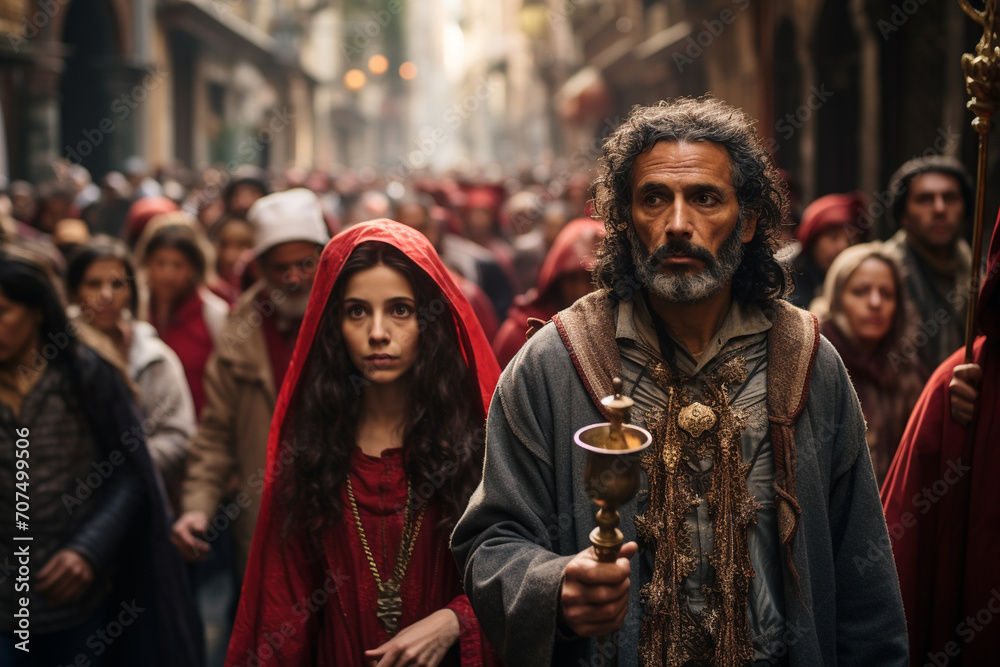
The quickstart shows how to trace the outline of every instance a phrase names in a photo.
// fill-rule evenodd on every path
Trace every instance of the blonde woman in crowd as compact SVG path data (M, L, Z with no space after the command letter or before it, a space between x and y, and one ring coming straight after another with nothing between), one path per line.
M858 395L868 428L867 439L877 480L881 484L888 470L912 409L927 378L927 373L907 336L907 314L910 309L903 287L898 266L878 242L849 247L837 256L826 275L822 296L814 301L811 308L821 319L821 333L831 341L843 359Z

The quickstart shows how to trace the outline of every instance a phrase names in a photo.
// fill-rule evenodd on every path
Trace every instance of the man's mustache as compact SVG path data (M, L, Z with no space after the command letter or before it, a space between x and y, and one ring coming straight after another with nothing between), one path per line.
M680 257L684 257L701 260L708 269L715 264L715 258L709 250L684 239L677 239L660 246L651 253L646 261L646 267L652 272L658 271L663 262L668 259Z

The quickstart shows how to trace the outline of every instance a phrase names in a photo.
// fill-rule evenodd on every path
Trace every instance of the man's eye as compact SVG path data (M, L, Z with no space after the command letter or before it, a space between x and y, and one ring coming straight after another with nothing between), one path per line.
M700 204L711 204L716 201L715 197L707 193L703 193L696 196L696 202Z

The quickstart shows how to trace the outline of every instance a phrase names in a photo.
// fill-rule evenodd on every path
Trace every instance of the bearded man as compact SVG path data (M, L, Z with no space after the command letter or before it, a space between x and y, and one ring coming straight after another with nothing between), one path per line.
M183 512L172 527L172 541L186 559L195 562L204 560L219 533L232 524L237 577L243 578L264 485L268 431L285 371L289 367L322 249L330 238L319 199L308 189L298 188L261 197L250 207L247 217L255 234L254 256L262 278L241 297L227 321L214 355L210 358L205 373L206 406L188 452L181 504Z
M886 243L886 249L899 263L906 292L919 317L919 330L912 334L912 345L903 346L911 364L918 358L930 372L963 343L966 318L966 292L972 265L972 251L962 234L973 211L974 184L967 171L959 161L945 156L929 156L909 160L900 167L892 177L889 188L893 200L890 211L900 228Z
M453 536L453 549L464 572L465 588L485 632L509 664L549 665L601 664L613 648L591 639L617 630L616 654L621 665L906 665L906 630L898 584L865 437L865 421L843 364L810 315L781 300L789 284L773 253L787 204L785 190L746 113L707 97L635 108L624 124L607 139L594 202L608 229L594 274L599 290L581 299L536 332L503 373L489 412L485 474ZM588 539L596 511L582 484L586 453L572 442L577 428L608 420L599 399L614 392L612 378L621 377L635 403L630 420L652 432L653 443L641 458L642 478L637 496L619 509L626 542L616 563L598 563ZM682 416L695 403L713 415L704 431Z

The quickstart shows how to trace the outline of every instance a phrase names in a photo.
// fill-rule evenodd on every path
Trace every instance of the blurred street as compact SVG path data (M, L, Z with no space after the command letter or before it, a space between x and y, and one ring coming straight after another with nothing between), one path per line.
M792 176L800 208L825 193L860 190L870 197L883 191L894 168L910 157L935 153L973 162L975 149L959 57L979 40L980 30L954 3L766 0L502 0L495 2L445 0L6 0L0 6L0 132L0 174L43 188L51 184L56 159L84 167L95 185L130 166L158 180L172 198L183 200L207 181L225 181L239 165L255 165L284 185L307 182L347 201L368 187L410 182L428 174L448 174L461 181L540 186L546 198L559 197L589 175L601 140L634 104L709 92L751 113L779 165ZM998 151L993 151L989 174L995 175Z

